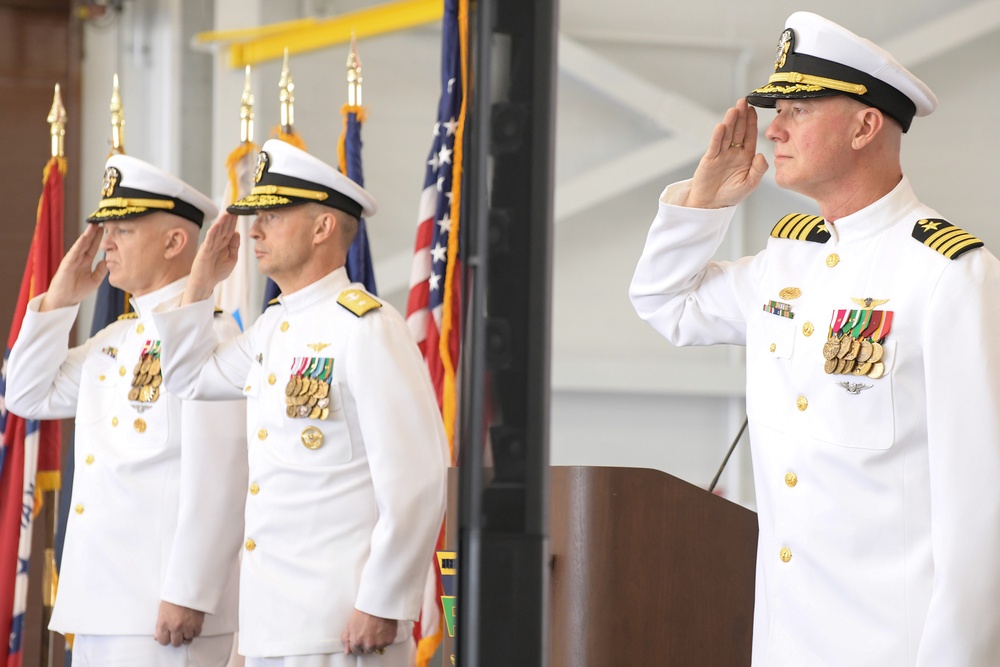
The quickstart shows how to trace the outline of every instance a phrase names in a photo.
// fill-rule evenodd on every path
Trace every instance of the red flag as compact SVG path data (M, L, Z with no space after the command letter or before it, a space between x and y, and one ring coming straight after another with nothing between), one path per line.
M63 177L66 171L65 158L53 157L46 165L43 174L43 190L39 202L36 225L14 315L0 379L0 429L4 433L0 448L0 552L0 636L9 637L9 644L0 648L0 667L21 667L24 614L26 607L28 565L30 557L31 535L36 493L59 488L60 422L26 420L6 412L4 401L7 356L17 337L30 299L46 291L63 255Z
M456 460L455 432L457 408L456 371L460 351L461 293L462 266L458 243L461 205L462 156L468 82L468 0L445 0L442 34L441 94L418 214L418 223L407 309L407 323L424 356L436 391L449 444L452 465ZM417 665L425 667L441 642L443 634L441 603L442 591L436 556L432 556L420 622L413 629L418 642ZM443 548L444 528L437 543L439 550Z

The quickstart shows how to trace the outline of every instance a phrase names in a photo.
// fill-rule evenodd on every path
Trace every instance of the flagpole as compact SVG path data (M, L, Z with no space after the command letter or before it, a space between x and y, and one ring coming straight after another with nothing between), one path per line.
M125 154L124 143L124 119L122 102L120 93L118 73L113 74L113 91L110 105L112 136L112 145L111 154Z
M51 665L56 649L57 633L47 630L54 605L58 576L55 563L55 547L61 481L48 485L37 484L37 488L41 488L43 501L42 516L42 530L44 542L42 571L42 612L40 636L47 639L40 642L40 665ZM50 126L50 147L52 162L51 168L55 168L65 171L65 138L68 115L61 99L60 86L57 82L54 87L54 94L52 106L46 119Z

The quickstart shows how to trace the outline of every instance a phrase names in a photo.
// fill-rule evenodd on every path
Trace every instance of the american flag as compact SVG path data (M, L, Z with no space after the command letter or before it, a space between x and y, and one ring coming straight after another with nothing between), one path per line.
M0 431L3 437L0 446L0 578L0 637L10 638L0 649L0 667L20 667L22 663L25 613L27 606L28 568L30 557L36 492L59 489L60 422L27 420L7 412L3 401L6 391L6 372L7 358L6 354L0 376ZM17 338L29 301L47 289L63 255L63 178L67 165L63 158L53 157L45 167L37 220L10 332L7 354Z
M455 414L448 415L448 402L454 400L454 365L458 359L460 335L461 259L458 252L459 205L461 174L461 138L464 122L464 101L465 53L467 29L467 0L446 0L443 27L441 94L418 212L418 222L407 309L407 322L428 364L451 444ZM446 335L446 343L441 345L442 335Z
M418 212L418 222L407 308L407 323L427 363L441 410L453 465L455 461L455 437L456 403L455 370L459 356L461 311L461 258L459 252L459 236L463 135L465 123L465 94L468 78L468 0L445 0L442 28L441 92ZM415 629L418 645L417 664L426 666L442 639L441 584L436 560L432 555L420 622ZM442 548L443 529L437 548Z

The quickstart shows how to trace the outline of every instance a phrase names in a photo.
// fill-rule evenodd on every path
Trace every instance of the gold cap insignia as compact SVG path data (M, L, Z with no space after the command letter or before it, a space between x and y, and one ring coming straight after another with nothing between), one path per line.
M113 193L116 185L121 177L120 173L116 167L108 167L105 171L102 184L102 195L106 198L110 197Z
M783 67L786 63L787 55L791 48L794 42L794 33L790 28L784 30L780 35L776 50L774 69L776 71Z
M256 183L260 182L269 165L269 157L267 153L262 150L258 155L258 157L254 179L255 184Z

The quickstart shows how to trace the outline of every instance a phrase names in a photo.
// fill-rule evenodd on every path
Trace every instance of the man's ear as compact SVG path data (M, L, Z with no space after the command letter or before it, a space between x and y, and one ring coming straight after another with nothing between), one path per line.
M179 227L173 227L166 230L163 237L164 247L164 259L171 260L182 254L191 242L190 235L183 229Z
M319 245L325 242L339 232L338 226L338 222L333 210L328 207L323 206L318 208L324 209L318 211L313 221L313 241L315 245Z
M872 143L877 136L884 130L886 122L883 112L873 107L865 107L857 112L856 116L858 123L852 142L852 146L856 149L861 149Z

